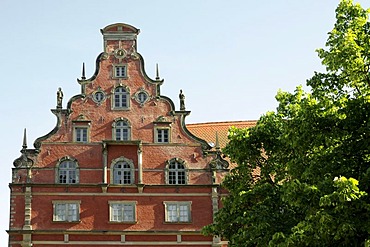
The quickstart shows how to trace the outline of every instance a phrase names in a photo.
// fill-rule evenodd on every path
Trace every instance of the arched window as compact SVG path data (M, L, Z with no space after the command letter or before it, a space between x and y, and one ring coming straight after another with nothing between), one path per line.
M113 139L119 141L126 141L131 139L131 137L130 130L131 130L129 122L126 119L120 118L113 123Z
M133 184L134 182L134 173L132 161L129 160L122 157L113 161L112 170L113 170L112 174L113 174L112 180L113 178L113 184Z
M67 157L65 157L61 159L59 164L57 168L57 183L66 184L74 184L79 182L79 173L77 161L75 159Z
M167 161L167 167L166 172L167 172L166 176L167 184L186 184L187 182L187 170L185 166L185 162L183 160L176 158L174 159L169 160L171 161Z
M115 88L114 93L114 100L113 104L114 108L128 108L129 106L129 94L128 89L127 89L122 86L119 86Z

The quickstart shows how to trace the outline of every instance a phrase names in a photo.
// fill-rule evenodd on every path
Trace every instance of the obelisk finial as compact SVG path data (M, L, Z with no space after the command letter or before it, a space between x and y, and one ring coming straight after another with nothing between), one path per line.
M156 78L154 79L159 80L160 80L159 71L158 62L156 65Z
M82 74L81 79L84 80L86 79L85 74L85 64L83 61Z

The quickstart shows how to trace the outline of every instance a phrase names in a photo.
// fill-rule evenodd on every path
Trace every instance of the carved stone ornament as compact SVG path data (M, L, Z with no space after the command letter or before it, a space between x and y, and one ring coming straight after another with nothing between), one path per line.
M119 59L121 59L125 57L126 57L127 53L126 50L122 49L124 48L118 48L120 49L116 49L114 52L114 56Z
M87 120L86 116L82 114L79 114L77 118L76 117L76 121L83 121Z
M159 116L156 120L156 122L167 122L167 119L163 116Z
M134 40L133 43L130 50L129 49L130 57L135 60L139 59L139 56L136 50L135 45L136 47L136 43Z
M107 52L104 52L101 57L101 59L105 60L108 59L109 55Z
M136 92L134 96L132 97L140 104L141 108L147 101L149 101L150 98L148 93L142 88L140 88L140 90Z
M93 93L92 98L95 103L97 103L97 105L101 105L101 103L105 101L106 97L106 95L104 91L99 87L98 86L98 90Z
M221 157L221 152L217 152L216 155L216 156L209 164L212 170L218 170L227 169L229 167L229 163Z
M27 156L26 152L21 151L23 152L22 153L21 157L17 158L13 163L13 165L17 168L29 168L33 166L34 162L34 161Z

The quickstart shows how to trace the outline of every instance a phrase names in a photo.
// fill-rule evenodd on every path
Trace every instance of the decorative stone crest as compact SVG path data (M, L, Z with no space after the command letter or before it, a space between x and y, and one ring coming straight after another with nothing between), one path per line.
M167 119L163 116L159 116L156 120L156 122L167 122Z
M127 51L125 49L121 48L117 49L114 51L114 56L119 59L121 59L125 57L126 57L127 53Z

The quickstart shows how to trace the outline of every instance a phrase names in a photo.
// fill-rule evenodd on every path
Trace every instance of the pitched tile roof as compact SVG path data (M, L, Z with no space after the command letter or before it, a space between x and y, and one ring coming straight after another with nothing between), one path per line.
M228 141L228 129L232 126L239 128L247 128L255 126L257 121L253 120L247 121L237 121L217 122L199 123L187 124L186 126L188 130L196 136L210 143L216 144L216 131L218 134L219 144L221 148L225 147Z
M232 126L239 128L249 128L255 126L257 122L256 120L251 120L247 121L237 121L217 122L201 123L187 124L186 126L188 130L196 136L203 139L209 143L216 144L216 131L218 134L219 144L221 148L225 147L228 141L228 129ZM260 170L257 166L257 168L253 170L252 175L257 179L260 174ZM232 169L238 165L232 162L226 157L225 159L230 163L230 169Z

